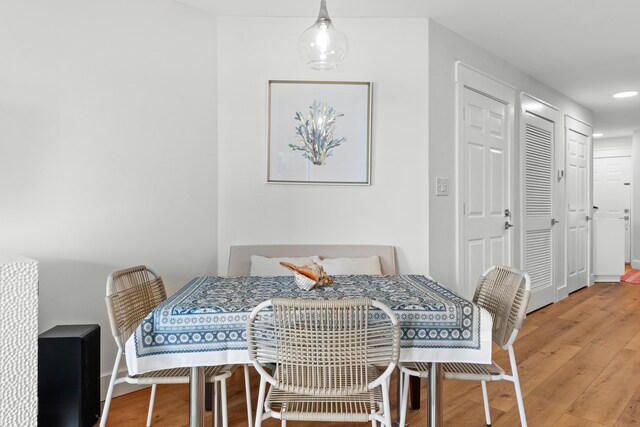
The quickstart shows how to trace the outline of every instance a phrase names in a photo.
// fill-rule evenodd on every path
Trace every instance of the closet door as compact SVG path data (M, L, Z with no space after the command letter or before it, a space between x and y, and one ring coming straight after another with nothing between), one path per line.
M590 281L590 239L591 203L590 176L591 140L592 128L574 119L567 117L566 136L566 203L568 228L567 233L567 291L572 292L589 285Z
M553 277L554 268L553 251L553 227L557 221L553 217L553 163L555 126L554 122L525 111L523 115L523 190L524 219L523 226L523 268L531 276L532 292L529 310L534 310L551 303L555 302L556 294Z

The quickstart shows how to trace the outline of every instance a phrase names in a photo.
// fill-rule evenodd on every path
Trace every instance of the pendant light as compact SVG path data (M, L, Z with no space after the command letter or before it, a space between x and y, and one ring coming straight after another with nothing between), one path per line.
M301 35L298 45L298 53L302 61L312 68L318 70L331 70L336 68L339 64L343 62L348 52L348 41L345 35L334 27L327 11L325 0L321 0L320 10L316 22Z

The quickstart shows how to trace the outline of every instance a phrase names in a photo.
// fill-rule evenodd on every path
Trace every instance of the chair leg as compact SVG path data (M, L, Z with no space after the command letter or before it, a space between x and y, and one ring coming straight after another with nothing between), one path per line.
M399 421L399 427L404 427L406 423L407 408L408 402L410 375L406 373L401 373L402 378L402 386L401 399L398 404L398 411L400 416Z
M253 426L252 406L250 378L249 365L245 364L244 367L244 375L245 383L246 399L247 413L248 425L249 427Z
M212 423L213 427L218 427L219 405L219 398L218 381L213 381L212 385L213 389L212 397L213 401L212 416Z
M482 381L483 402L484 404L486 423L487 426L491 426L491 422L490 409L488 397L487 385L486 381Z
M149 404L147 420L146 425L148 427L150 427L152 422L153 409L155 400L156 389L157 385L153 384L152 386L150 399Z
M228 419L227 402L227 398L226 379L222 379L220 382L220 402L222 413L222 427L228 427Z
M373 418L371 422L372 427L377 427L377 422L375 418Z
M525 412L523 398L517 367L513 346L509 346L508 350L512 372L513 379L515 390L517 400L521 423L521 427L527 427L526 415Z
M287 423L287 421L285 420L281 420L281 427L286 427Z
M385 427L392 427L391 416L390 396L389 385L389 381L384 381L381 383L382 389L383 404L384 412L384 421Z
M264 406L266 387L266 380L261 378L256 412L255 423L255 427L261 427L262 418L264 410Z
M397 377L396 397L397 407L396 416L396 420L399 424L400 421L401 415L402 389L403 391L402 382L403 378L403 374L400 368L396 367Z
M100 422L100 427L105 427L112 398L115 384L117 377L117 373L120 365L122 353L119 349L117 353L109 384L108 390L104 405Z

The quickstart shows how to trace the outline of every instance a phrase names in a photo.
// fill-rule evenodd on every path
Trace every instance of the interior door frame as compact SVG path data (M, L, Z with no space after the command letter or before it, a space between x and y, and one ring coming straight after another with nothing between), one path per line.
M587 137L587 151L586 155L588 168L587 177L587 183L588 187L587 194L587 207L588 215L593 219L593 125L571 116L565 114L565 131L563 148L565 153L564 172L567 168L567 160L566 156L567 144L569 140L568 135L570 131L574 131ZM593 220L587 222L587 288L595 284L592 267L592 254L593 230L592 226ZM568 261L568 229L565 228L564 238L565 242L564 244L565 248L564 258ZM567 226L569 217L567 209L567 198L565 198L563 205L564 214L563 219ZM564 275L565 281L568 282L568 262L565 262ZM564 192L566 196L566 175L565 173Z
M553 176L552 183L552 218L563 218L564 186L559 184L564 178L564 173L561 168L564 163L564 135L563 116L558 107L523 91L520 94L519 151L519 164L520 168L519 181L519 188L521 196L525 194L525 147L526 143L525 136L526 127L525 122L525 117L528 113L554 123L552 163ZM552 285L554 289L555 302L562 300L568 295L564 273L565 253L563 245L564 239L565 221L561 221L552 228ZM519 223L523 225L519 231L519 241L520 266L525 266L525 200L523 196L519 198Z
M461 61L455 61L455 68L455 194L456 254L456 282L460 290L466 290L468 286L475 286L475 284L462 284L462 280L465 276L464 268L465 268L464 240L466 233L464 220L466 215L463 210L466 193L464 163L464 89L468 88L502 103L507 106L508 117L507 133L510 139L510 150L507 168L509 178L513 178L513 167L515 163L515 135L514 130L516 95L517 91L515 87ZM515 224L513 231L508 237L510 246L509 253L512 265L516 259L514 255L514 236L518 231L519 224ZM508 193L513 205L515 185L509 185ZM518 217L512 213L512 218Z

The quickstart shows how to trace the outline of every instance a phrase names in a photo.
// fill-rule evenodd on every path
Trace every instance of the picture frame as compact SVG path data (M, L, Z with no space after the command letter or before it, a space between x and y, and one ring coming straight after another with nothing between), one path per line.
M372 82L268 80L268 124L267 183L281 184L371 185L371 146Z

